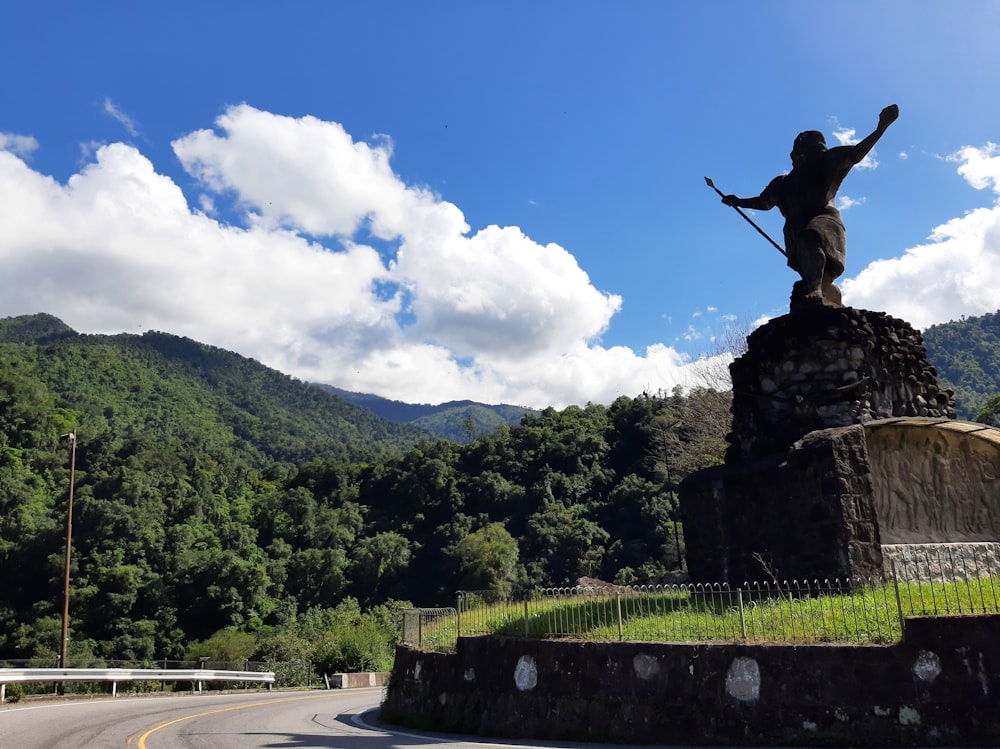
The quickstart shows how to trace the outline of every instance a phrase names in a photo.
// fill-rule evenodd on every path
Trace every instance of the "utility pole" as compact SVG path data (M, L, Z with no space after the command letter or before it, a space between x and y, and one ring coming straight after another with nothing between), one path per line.
M67 655L70 585L73 505L75 474L76 436L74 431L61 436L60 440L68 440L71 448L71 453L68 506L67 512L64 593L64 604L62 621L61 638L60 667L67 668Z

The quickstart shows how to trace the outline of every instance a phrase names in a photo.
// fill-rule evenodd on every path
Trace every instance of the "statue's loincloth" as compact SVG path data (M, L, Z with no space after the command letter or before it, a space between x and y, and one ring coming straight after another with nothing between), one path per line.
M825 275L835 278L841 275L845 269L846 251L846 234L844 226L839 217L821 214L812 218L800 231L785 231L786 249L788 256L788 265L796 271L800 271L798 259L803 245L803 235L809 233L818 237L820 247L823 251L826 258ZM812 246L811 242L806 246Z

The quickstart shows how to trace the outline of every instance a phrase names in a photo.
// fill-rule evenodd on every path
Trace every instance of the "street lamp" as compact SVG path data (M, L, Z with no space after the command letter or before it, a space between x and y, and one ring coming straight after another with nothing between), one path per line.
M684 560L681 553L680 538L678 531L678 522L677 518L678 510L678 502L676 490L671 490L672 500L672 506L671 510L676 551L679 568L683 570ZM670 487L669 462L670 455L664 443L664 476L666 485ZM678 419L669 425L663 428L664 434L671 432L682 425L682 420Z
M76 437L75 431L60 436L60 440L68 440L71 447L71 454L68 507L67 514L64 589L64 604L62 621L60 667L66 669L67 657L69 610L70 580L73 504L75 473Z

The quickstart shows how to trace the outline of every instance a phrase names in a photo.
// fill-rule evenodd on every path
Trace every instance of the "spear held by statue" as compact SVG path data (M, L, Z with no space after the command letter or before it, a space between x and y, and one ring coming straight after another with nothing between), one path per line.
M748 216L737 206L730 206L743 218L773 246L783 255L787 257L786 251L779 245L762 229ZM706 176L704 179L708 186L712 188L719 196L724 198L725 196L713 183L712 179Z

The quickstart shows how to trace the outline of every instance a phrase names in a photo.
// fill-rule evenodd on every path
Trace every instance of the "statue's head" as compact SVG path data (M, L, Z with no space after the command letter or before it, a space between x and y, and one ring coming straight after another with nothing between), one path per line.
M804 131L799 134L794 141L791 156L793 166L812 155L825 151L827 147L824 135L819 131Z

